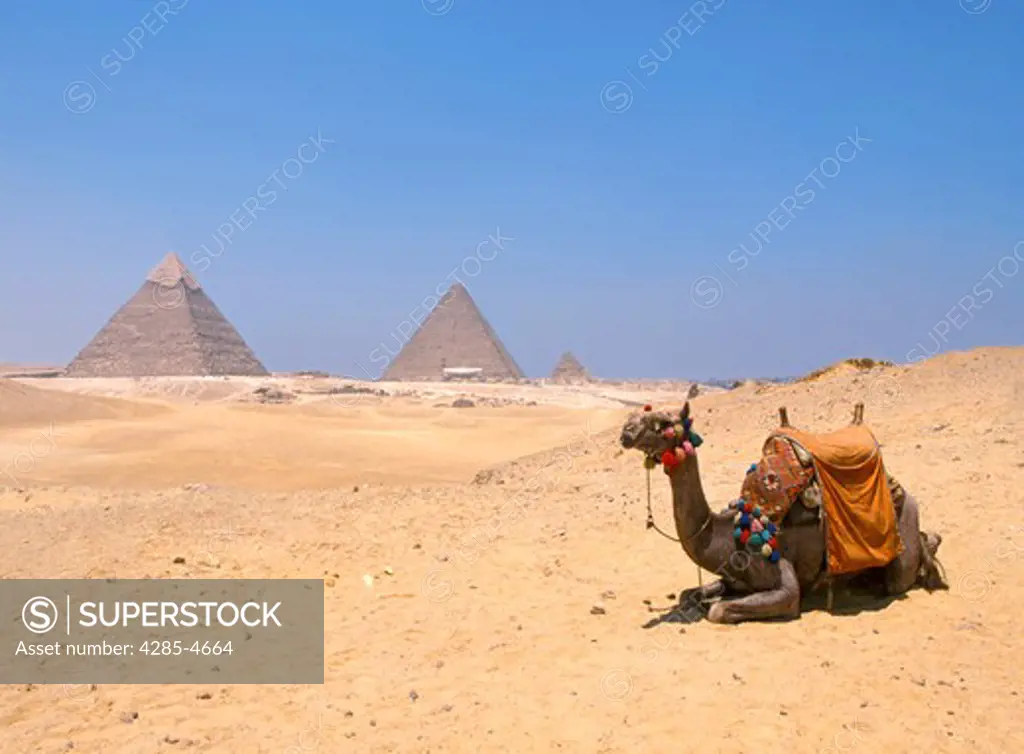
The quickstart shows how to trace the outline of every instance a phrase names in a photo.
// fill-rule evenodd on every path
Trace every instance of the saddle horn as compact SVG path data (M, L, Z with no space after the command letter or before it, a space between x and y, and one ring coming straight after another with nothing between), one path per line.
M788 415L786 407L780 407L779 409L780 427L789 427L791 426L789 422Z

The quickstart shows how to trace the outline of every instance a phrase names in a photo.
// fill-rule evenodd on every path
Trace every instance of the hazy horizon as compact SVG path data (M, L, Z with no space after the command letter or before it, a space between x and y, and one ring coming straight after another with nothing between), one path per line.
M426 0L390 6L313 1L300 5L177 0L80 6L42 0L5 8L5 41L0 54L10 71L0 143L6 171L0 239L8 263L0 282L0 315L11 324L0 338L0 362L67 364L134 293L166 252L177 252L269 370L380 376L369 355L386 342L394 348L457 272L511 354L530 377L544 377L567 349L593 374L608 379L737 379L754 375L799 375L853 356L907 363L941 351L1022 344L1024 231L1017 29L1024 27L1024 6L968 0L901 7L875 0L847 6L783 2L753 8L725 0L629 7L609 2L488 6L457 0Z

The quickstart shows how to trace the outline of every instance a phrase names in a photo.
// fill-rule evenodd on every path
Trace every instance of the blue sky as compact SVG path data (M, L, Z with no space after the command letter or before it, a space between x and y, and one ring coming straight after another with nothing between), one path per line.
M187 261L204 258L218 229L236 220L230 244L193 271L269 368L380 373L368 358L469 257L460 276L527 373L541 377L567 348L600 377L700 377L795 374L855 354L905 361L913 350L1021 343L1024 278L1024 236L1024 53L1019 41L1024 5L1006 0L741 3L737 0L626 3L603 0L407 0L397 2L191 0L92 2L14 0L2 9L0 148L3 163L0 298L0 361L67 362L137 288L148 270L170 249ZM483 262L471 261L483 241L500 230L504 250L482 246ZM240 208L264 186L260 207L249 216Z

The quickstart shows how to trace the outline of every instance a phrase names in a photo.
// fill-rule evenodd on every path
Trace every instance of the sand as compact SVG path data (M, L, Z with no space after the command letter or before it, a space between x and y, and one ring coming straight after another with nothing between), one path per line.
M697 584L697 572L676 544L645 530L644 475L639 454L619 450L616 433L633 402L678 408L690 385L538 386L372 385L389 395L324 394L338 380L0 380L0 569L5 577L291 577L326 578L326 684L322 686L2 686L1 752L634 752L879 751L1006 752L1024 744L1021 728L1024 676L1017 670L1024 605L1024 532L1018 491L1024 487L1024 349L985 349L941 356L908 368L838 369L809 382L704 394L693 401L706 491L716 505L731 500L783 404L795 425L822 431L847 423L858 399L883 445L888 467L921 502L923 527L945 536L940 554L953 588L933 595L919 590L889 605L838 595L839 611L829 615L814 598L798 622L729 626L659 622L681 589ZM652 479L658 524L671 529L668 484L658 471ZM289 397L279 405L260 404L251 392L261 385L274 385ZM477 403L468 409L442 406L461 394Z

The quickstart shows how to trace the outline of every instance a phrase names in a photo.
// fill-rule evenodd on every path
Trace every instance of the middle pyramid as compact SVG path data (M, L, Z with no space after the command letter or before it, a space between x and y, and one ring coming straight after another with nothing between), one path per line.
M485 379L523 379L525 375L506 349L498 336L476 305L466 288L460 283L455 283L445 294L383 373L381 379L386 381L443 380L451 371L463 370Z

